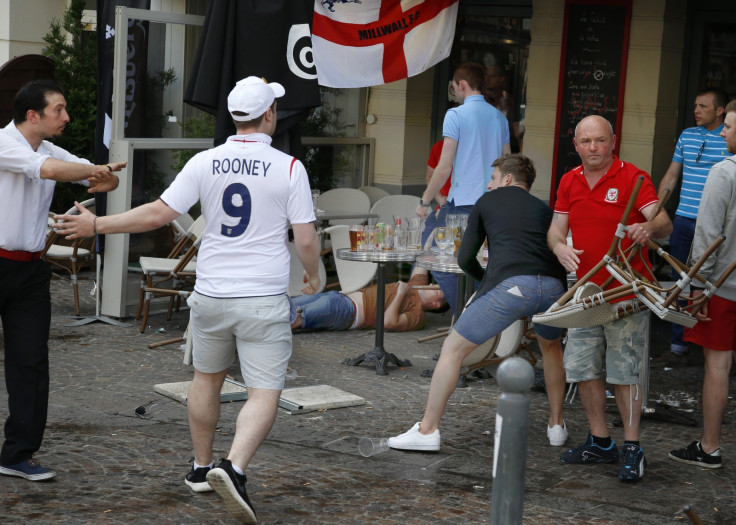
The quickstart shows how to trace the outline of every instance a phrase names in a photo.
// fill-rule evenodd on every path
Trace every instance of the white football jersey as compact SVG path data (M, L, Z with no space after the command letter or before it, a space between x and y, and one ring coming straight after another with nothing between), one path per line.
M298 160L271 147L271 137L264 134L233 135L221 146L199 153L188 162L161 198L170 207L181 214L186 212L199 200L206 225L197 259L197 276L195 288L198 293L213 297L249 297L281 294L286 292L289 279L289 254L287 244L288 224L302 224L315 221L308 178L303 164Z

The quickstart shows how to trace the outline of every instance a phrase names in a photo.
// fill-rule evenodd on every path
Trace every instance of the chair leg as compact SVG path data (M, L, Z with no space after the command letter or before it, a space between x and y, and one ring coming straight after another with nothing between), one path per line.
M149 287L151 283L147 281L147 277L145 273L141 273L141 279L139 297L139 302L137 310L135 319L139 319L141 316L143 306L145 299L145 290L148 285Z
M75 316L80 316L80 304L79 299L78 282L77 275L71 275L72 287L73 287L74 307Z
M145 295L144 307L143 312L143 316L140 328L139 329L140 333L144 333L145 331L147 321L149 314L150 306L150 302L153 294L150 292L146 292Z
M172 295L170 298L169 303L167 315L167 321L171 320L173 310L176 297Z

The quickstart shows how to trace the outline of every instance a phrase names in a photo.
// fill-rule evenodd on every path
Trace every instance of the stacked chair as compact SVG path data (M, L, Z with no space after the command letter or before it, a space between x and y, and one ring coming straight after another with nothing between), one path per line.
M194 281L196 269L196 256L205 226L204 216L200 216L191 225L180 239L166 258L150 257L140 257L139 262L142 270L139 303L136 319L142 318L140 333L144 332L149 314L151 301L156 297L169 296L167 319L170 319L174 307L178 307L182 297L186 298L189 294Z

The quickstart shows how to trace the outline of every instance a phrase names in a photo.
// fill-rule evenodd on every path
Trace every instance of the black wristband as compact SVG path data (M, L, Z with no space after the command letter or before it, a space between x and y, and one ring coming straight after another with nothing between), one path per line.
M430 207L431 203L424 203L424 202L420 197L420 206L423 207Z
M109 165L105 165L111 174L112 172L113 174L113 171L110 165L108 164Z

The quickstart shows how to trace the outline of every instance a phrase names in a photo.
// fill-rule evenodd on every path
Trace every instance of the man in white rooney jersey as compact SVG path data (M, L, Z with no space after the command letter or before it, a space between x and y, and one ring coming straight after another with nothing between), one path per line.
M228 511L243 523L256 523L256 515L246 493L244 470L273 425L292 347L290 319L295 312L286 293L289 278L288 225L292 226L297 253L305 269L306 294L319 288L318 260L319 250L308 178L302 162L269 146L277 121L275 98L285 95L283 86L252 76L239 81L228 96L228 107L238 132L222 145L194 156L158 200L117 215L97 217L77 204L81 215L59 215L55 228L70 239L101 233L143 232L165 225L200 201L206 224L197 261L195 292L189 297L195 374L186 400L196 462L184 480L196 492L216 490L225 501ZM214 468L213 437L219 417L220 391L236 349L249 398L237 418L235 438L227 458Z

